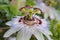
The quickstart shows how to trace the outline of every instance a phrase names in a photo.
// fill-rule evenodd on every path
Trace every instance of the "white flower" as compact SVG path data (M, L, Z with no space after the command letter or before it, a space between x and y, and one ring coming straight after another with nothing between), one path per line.
M46 36L48 40L52 40L50 36L51 35L53 34L49 31L48 27L49 29L49 22L46 20L39 17L35 15L33 15L33 20L31 21L26 21L24 20L24 16L18 16L14 18L10 21L6 23L7 25L11 26L9 30L4 34L4 37L8 37L17 32L18 32L17 36L17 40L30 40L31 36L34 35L37 39L38 40L45 40L43 36L44 34Z
M59 12L54 8L50 6L48 6L42 1L44 0L35 0L36 4L34 7L40 8L44 14L44 18L47 19L49 16L51 20L52 18L52 20L56 18L58 20L60 20L60 16L59 18L60 13L60 12Z

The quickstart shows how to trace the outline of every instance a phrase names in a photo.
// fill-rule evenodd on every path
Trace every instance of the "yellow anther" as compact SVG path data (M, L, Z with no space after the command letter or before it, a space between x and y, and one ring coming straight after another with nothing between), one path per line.
M36 9L35 12L36 13L40 14L42 12L38 9Z
M25 7L24 9L23 7L22 12L24 12L25 14L26 11Z

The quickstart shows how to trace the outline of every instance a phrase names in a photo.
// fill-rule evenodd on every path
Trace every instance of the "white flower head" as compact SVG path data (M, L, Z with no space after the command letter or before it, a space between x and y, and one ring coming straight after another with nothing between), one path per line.
M35 0L36 4L34 7L40 8L44 14L44 18L47 19L49 16L50 18L50 19L54 20L56 18L58 20L60 20L59 16L60 14L59 15L60 12L59 12L54 8L50 6L47 5L48 3L47 4L45 3L41 0Z
M39 13L40 13L38 9L38 12L35 10L33 8L32 12L30 9L29 11L28 9L32 8L30 7L26 7L28 8L21 8L23 9L21 10L20 11L26 14L23 16L17 16L10 21L5 24L10 26L10 29L5 33L3 37L7 37L6 38L11 36L13 34L17 32L18 32L17 35L17 39L15 40L30 40L31 36L34 35L35 36L37 40L45 40L43 35L45 35L48 40L52 40L50 36L51 35L53 34L49 31L49 23L50 25L49 21L46 20L41 18L42 17L40 17L36 15L34 14L36 14L35 11L38 13ZM27 11L26 10L26 9L28 10ZM30 20L30 18L31 18L31 19Z
M48 27L49 29L49 22L48 22L44 19L42 19L37 16L37 18L35 15L33 16L34 20L30 21L26 21L24 20L24 16L18 16L14 18L10 21L6 23L8 25L12 27L4 34L4 37L8 37L17 32L18 32L17 36L17 40L29 40L31 38L32 34L38 39L36 40L44 40L43 34L49 39L47 40L52 40L50 36L51 35L53 34L49 31Z

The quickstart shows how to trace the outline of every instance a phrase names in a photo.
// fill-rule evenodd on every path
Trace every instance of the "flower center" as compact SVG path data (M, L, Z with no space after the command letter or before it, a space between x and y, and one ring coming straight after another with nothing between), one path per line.
M42 24L42 21L36 18L34 18L31 20L24 20L24 18L20 18L19 22L22 22L27 25L31 26L35 24Z
M34 8L30 6L26 6L21 8L20 7L20 12L24 14L24 18L20 18L19 22L22 22L27 25L31 25L38 24L42 24L42 21L38 19L33 17L33 14L41 14L43 12L38 8Z

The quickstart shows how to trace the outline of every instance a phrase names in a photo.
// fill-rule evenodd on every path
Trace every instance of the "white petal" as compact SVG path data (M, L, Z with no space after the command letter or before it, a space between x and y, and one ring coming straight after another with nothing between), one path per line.
M40 19L42 18L36 15L33 15L33 17Z
M48 39L48 40L52 40L50 36L51 35L53 34L48 30L45 30L40 27L41 28L37 28L36 26L36 30L37 30L45 35Z
M32 32L33 34L37 39L38 40L44 40L43 34L35 29L35 28L32 29L35 31Z
M44 0L35 0L37 4L38 3L39 3L43 1Z
M15 23L18 23L18 21L20 18L20 16L17 16L10 21L5 24L8 25L10 26Z
M49 16L52 20L55 19L55 15L53 11L55 10L52 10L52 7L47 7L47 11L49 15Z
M44 14L44 18L47 19L48 17L48 15L47 10Z
M5 24L7 25L11 25L12 22L10 21Z
M16 37L9 37L8 40L16 40Z
M17 21L22 17L24 16L17 16L15 17L10 21Z
M55 12L56 20L60 20L60 11L56 11L58 12Z
M17 16L10 21L5 24L8 25L12 27L15 27L16 25L20 25L19 19L24 17L22 16Z
M49 29L50 23L49 21L45 19L41 19L42 23L41 25L43 29L44 27L47 31Z
M50 22L46 19L39 19L43 22L41 24L37 24L33 26L38 26L39 28L42 27L44 29L48 30L50 25Z
M48 34L46 35L52 35L52 34L48 29L47 31L44 27L43 29L43 26L39 26L38 24L38 27L36 27L38 30L44 33L44 32Z
M11 27L11 29L10 29L5 33L3 37L8 37L12 35L14 33L18 31L23 27L25 26L20 24L20 27L19 25L15 27ZM18 28L18 26L19 26L19 27Z
M47 7L45 3L44 4L42 0L38 0L38 2L37 2L35 7L38 8L39 8L43 11L41 12L45 12Z
M54 14L57 20L60 20L60 11L55 9L56 8L52 8Z
M48 34L44 32L45 33L41 32L47 37L48 40L53 40Z
M51 13L50 11L49 15L52 20L55 19L55 16L52 11Z
M44 24L47 25L45 24L50 24L48 20L44 19L41 19L43 25Z
M29 29L24 28L18 32L17 36L17 40L30 40L30 38L32 34L28 31Z

